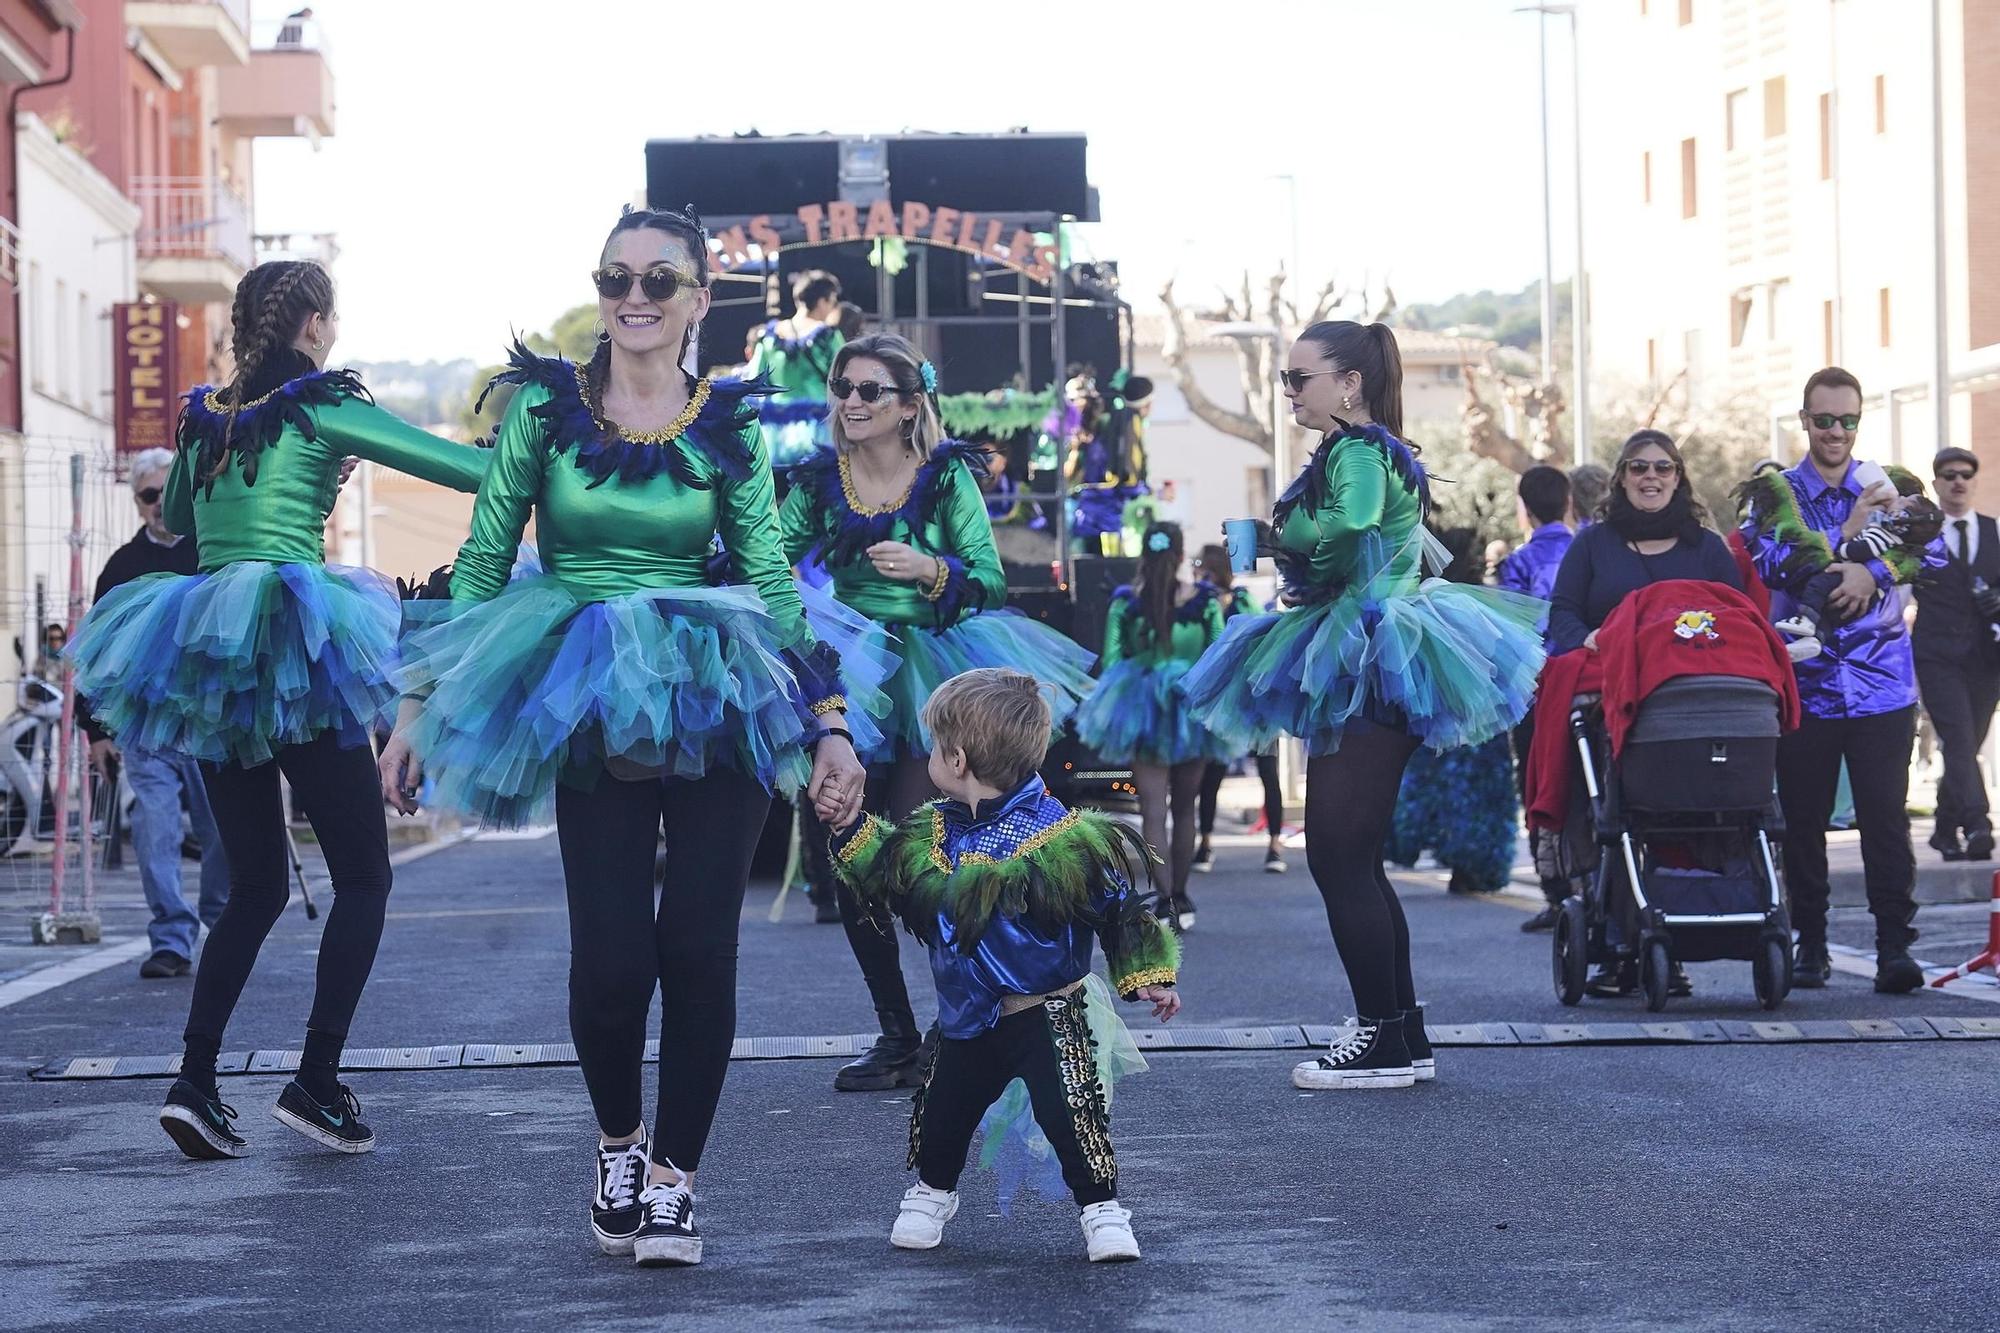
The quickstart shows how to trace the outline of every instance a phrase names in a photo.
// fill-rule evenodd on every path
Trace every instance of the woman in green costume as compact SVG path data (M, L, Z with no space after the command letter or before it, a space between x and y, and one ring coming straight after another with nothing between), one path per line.
M324 1145L355 1154L374 1145L352 1093L336 1078L342 1049L382 931L392 871L369 737L392 704L399 608L395 588L373 571L326 567L323 530L337 493L343 457L355 455L464 492L478 488L485 452L434 438L373 405L356 375L324 368L337 330L332 281L318 263L302 261L260 264L239 283L232 312L234 375L226 386L197 386L187 396L163 501L165 523L197 543L200 573L151 575L116 588L93 608L72 647L79 692L122 746L189 753L203 764L204 785L230 865L231 896L199 959L180 1075L159 1114L163 1126L188 1157L241 1157L247 1148L219 1097L215 1067L223 1032L261 949L290 895L280 774L300 797L326 857L335 893L316 960L317 982L301 1066L273 1109L278 1119Z
M835 276L821 269L797 273L792 281L794 312L790 320L767 322L758 335L744 373L746 379L764 379L777 390L759 404L758 421L773 466L780 470L805 461L828 441L826 383L835 357L846 340L836 322L841 312L841 284Z

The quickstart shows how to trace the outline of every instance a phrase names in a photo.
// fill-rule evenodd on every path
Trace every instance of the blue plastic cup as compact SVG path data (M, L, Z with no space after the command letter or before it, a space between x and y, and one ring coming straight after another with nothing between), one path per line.
M1237 573L1249 573L1255 571L1257 560L1258 520L1251 518L1225 520L1223 527L1226 548L1230 558L1232 570Z

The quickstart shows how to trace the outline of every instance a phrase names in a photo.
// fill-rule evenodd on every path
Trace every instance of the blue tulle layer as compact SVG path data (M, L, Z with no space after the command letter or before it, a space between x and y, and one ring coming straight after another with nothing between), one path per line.
M103 727L127 747L185 753L206 761L254 766L271 760L279 748L335 731L344 745L358 746L392 713L399 607L395 587L372 570L245 561L209 573L149 575L113 589L93 608L68 650L77 670L76 686Z
M435 781L435 802L500 828L549 820L557 781L588 787L605 771L622 778L700 776L719 763L756 776L768 789L791 794L805 783L812 765L805 741L816 726L792 670L778 650L775 624L754 591L746 587L649 589L595 602L583 601L556 578L519 577L491 601L457 608L447 621L408 635L398 683L428 698L409 739Z
M1544 656L1541 635L1548 607L1541 600L1495 589L1430 580L1406 593L1370 600L1352 595L1297 611L1237 616L1184 680L1193 716L1237 747L1261 748L1285 732L1302 739L1310 755L1333 753L1350 721L1384 713L1401 719L1422 743L1437 751L1477 743L1517 724L1530 705Z
M1107 669L1075 717L1079 738L1103 760L1115 764L1173 765L1196 759L1228 760L1240 753L1240 747L1233 746L1195 722L1183 694L1183 681L1193 665L1181 659L1168 659L1154 666L1128 658Z
M865 762L873 763L930 753L932 739L922 722L923 707L937 687L954 676L975 668L1009 667L1037 678L1052 712L1052 738L1094 688L1090 673L1094 655L1054 628L1010 608L972 613L940 632L917 626L896 626L901 666L884 686L890 709L886 722L887 744L860 752Z

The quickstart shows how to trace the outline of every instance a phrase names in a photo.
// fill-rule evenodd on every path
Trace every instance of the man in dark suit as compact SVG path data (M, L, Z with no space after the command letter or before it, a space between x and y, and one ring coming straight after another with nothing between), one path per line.
M1947 566L1916 586L1917 613L1912 639L1920 696L1937 732L1945 769L1938 786L1936 827L1929 843L1947 860L1991 860L1995 846L1987 795L1977 759L2000 697L2000 649L1995 627L2000 611L2000 530L1992 517L1973 513L1971 505L1978 458L1969 450L1953 447L1938 452L1933 465L1935 489L1946 519L1942 536L1951 558Z

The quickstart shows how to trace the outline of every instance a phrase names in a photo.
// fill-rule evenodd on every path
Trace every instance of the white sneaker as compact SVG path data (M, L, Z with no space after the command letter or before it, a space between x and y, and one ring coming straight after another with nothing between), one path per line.
M1191 909L1177 914L1175 923L1181 933L1185 933L1193 929L1196 922L1196 913Z
M1809 661L1821 655L1823 648L1822 640L1815 635L1790 641L1787 645L1788 658L1794 663Z
M656 1183L648 1186L638 1197L643 1210L643 1223L633 1235L633 1255L638 1266L691 1266L701 1263L703 1242L693 1218L694 1193L684 1177L674 1184Z
M941 1243L945 1226L955 1215L959 1205L958 1192L936 1190L919 1181L905 1192L890 1238L896 1248L923 1250L935 1248Z
M1793 638L1817 637L1817 627L1813 621L1803 615L1794 615L1773 623L1773 628L1782 635Z
M1131 1213L1114 1199L1085 1207L1081 1214L1081 1225L1086 1242L1089 1261L1093 1263L1135 1261L1142 1256L1130 1224Z

